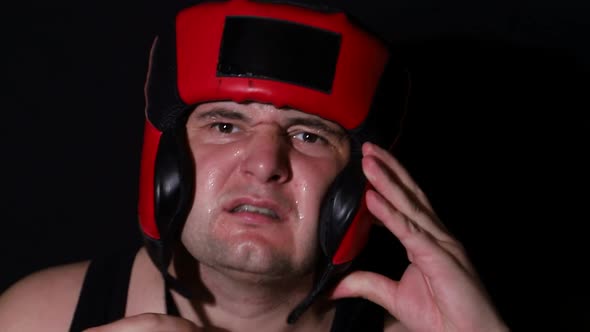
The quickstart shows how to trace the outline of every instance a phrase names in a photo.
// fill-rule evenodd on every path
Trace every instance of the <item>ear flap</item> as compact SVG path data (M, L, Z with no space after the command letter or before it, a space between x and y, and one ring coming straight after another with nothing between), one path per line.
M187 140L184 126L177 127L163 132L160 138L155 164L154 185L154 211L156 223L160 234L160 239L156 241L152 239L146 243L151 255L161 271L165 276L172 256L172 252L174 248L192 204L194 196L194 164Z
M186 137L184 122L188 106L179 98L176 83L176 53L174 25L169 23L152 44L148 73L145 86L146 106L146 131L144 135L144 150L142 154L140 197L139 198L140 222L145 244L153 261L164 274L167 270L176 240L193 201L194 171L192 156Z
M307 296L291 313L288 318L288 323L293 324L316 298L336 276L346 271L365 245L368 238L371 222L364 200L367 185L367 181L362 171L362 155L359 142L353 141L351 145L351 158L349 162L332 183L326 194L320 210L319 239L325 263L323 271L319 271L319 277L314 284L312 291Z
M155 187L155 214L157 223L163 238L167 238L178 234L190 210L193 201L194 191L194 163L192 159L192 154L187 140L185 127L180 125L175 128L163 132L160 141L156 162L154 183Z
M349 163L346 166L338 175L333 182L326 194L320 210L319 238L322 249L325 256L331 264L336 265L344 264L352 260L360 251L367 239L363 239L363 234L359 234L354 243L343 243L344 236L349 232L353 222L359 222L359 214L361 212L361 203L364 199L365 188L367 182L362 171L362 167L361 163L362 157L360 150L359 143L354 142Z

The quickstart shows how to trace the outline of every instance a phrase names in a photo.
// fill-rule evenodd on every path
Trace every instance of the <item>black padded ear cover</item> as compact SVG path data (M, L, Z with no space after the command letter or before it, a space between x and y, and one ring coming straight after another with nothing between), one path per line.
M320 213L319 238L325 264L322 271L318 271L319 276L308 296L292 311L288 318L288 323L294 323L328 285L349 269L352 261L348 260L343 262L334 259L337 253L342 254L342 251L354 251L343 255L354 258L358 249L362 247L367 239L368 234L359 234L352 245L348 243L343 244L343 240L352 223L357 222L365 223L370 222L370 216L364 215L369 211L361 211L361 207L368 184L367 180L362 171L362 144L368 141L372 142L387 150L391 150L401 132L402 123L406 112L407 100L409 93L409 75L398 62L390 62L385 69L374 97L370 112L365 120L361 125L350 132L351 140L351 153L349 162L332 183L322 202Z
M162 241L172 244L177 241L193 202L194 192L194 164L187 141L186 132L183 126L179 128L174 128L163 132L161 137L156 159L154 184L155 188L155 215L158 228L163 236ZM172 254L173 245L165 246L164 261L169 262Z
M153 214L160 238L156 239L144 234L144 241L151 258L165 276L172 256L173 250L178 242L179 234L192 205L194 192L194 164L186 136L184 125L190 107L182 102L178 94L176 84L175 47L173 39L169 37L174 28L170 26L162 36L155 39L151 50L149 70L145 88L146 94L146 117L161 133L157 146L156 156L153 167L154 171L154 197L146 199L153 199L154 203ZM150 167L148 164L141 167Z
M351 142L351 153L350 160L345 167L337 176L329 188L323 200L320 211L319 236L321 247L325 256L331 260L340 247L341 241L350 224L354 218L359 208L359 203L363 198L366 183L366 179L362 172L360 147L358 142Z

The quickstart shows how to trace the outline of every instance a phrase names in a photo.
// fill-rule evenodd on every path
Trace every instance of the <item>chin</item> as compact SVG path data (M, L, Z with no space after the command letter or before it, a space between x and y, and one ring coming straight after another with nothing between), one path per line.
M223 257L219 257L219 261L226 263L228 268L255 274L262 274L270 276L274 276L287 275L291 273L295 270L297 265L289 253L285 248L279 248L261 239L246 239L248 240L238 241L231 244Z
M273 280L293 278L300 278L313 272L317 258L317 251L315 246L309 244L304 248L297 250L293 245L294 239L290 236L286 236L284 231L278 229L272 230L253 227L234 227L229 231L224 227L218 227L207 232L199 232L189 227L185 227L182 238L184 244L191 255L201 263L220 272L238 276L251 278Z
M302 261L298 261L292 256L292 252L283 248L278 248L265 241L252 239L234 242L230 244L221 245L217 243L214 257L204 257L201 262L217 270L237 278L247 281L260 283L263 282L284 281L287 279L300 278L313 272L315 261L312 257Z

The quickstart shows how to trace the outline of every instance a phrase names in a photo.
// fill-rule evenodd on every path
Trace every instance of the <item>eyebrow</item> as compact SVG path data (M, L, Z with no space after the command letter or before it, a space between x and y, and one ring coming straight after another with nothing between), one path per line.
M347 137L346 131L334 128L328 125L322 120L314 118L293 118L288 121L288 127L296 125L300 125L313 128L318 131L324 132L328 134L336 136L339 140Z
M336 136L339 140L348 137L347 132L338 128L334 128L326 124L324 120L313 118L299 117L295 117L287 120L287 127L298 125L309 127L321 132ZM198 119L214 119L219 118L243 121L247 123L251 123L252 119L243 113L238 111L232 110L225 108L216 108L196 115Z
M222 118L234 120L240 120L246 122L251 122L251 119L242 113L237 111L225 109L226 108L217 108L209 111L204 112L197 115L197 119L203 119Z

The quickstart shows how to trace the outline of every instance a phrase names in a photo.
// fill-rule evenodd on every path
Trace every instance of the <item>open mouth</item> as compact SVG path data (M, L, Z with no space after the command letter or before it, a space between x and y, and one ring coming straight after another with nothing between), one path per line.
M242 212L255 213L263 215L269 217L273 219L279 219L279 217L276 212L271 209L256 206L248 204L241 204L230 210L231 213L237 213Z

